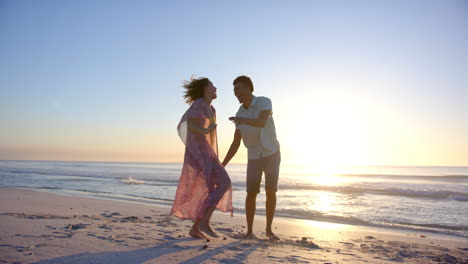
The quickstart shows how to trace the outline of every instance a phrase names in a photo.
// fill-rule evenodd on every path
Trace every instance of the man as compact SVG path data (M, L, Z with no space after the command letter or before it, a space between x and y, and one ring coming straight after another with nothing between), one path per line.
M265 97L257 97L252 94L254 89L253 84L250 78L246 76L239 76L233 82L235 95L241 104L235 117L228 118L236 124L236 128L233 141L227 154L223 162L224 167L228 164L239 148L241 139L248 150L247 181L247 195L245 203L246 209L246 216L248 228L246 238L256 237L253 234L253 224L256 207L256 197L259 192L263 172L265 176L266 206L267 221L266 236L273 240L280 240L272 231L272 223L276 206L276 195L281 157L279 142L277 141L274 123L272 116L272 107L271 100Z

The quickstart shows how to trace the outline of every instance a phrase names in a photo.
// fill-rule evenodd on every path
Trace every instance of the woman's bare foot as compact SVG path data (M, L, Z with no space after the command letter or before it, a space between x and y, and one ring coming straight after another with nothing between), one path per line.
M195 238L199 238L206 239L208 238L201 232L200 231L198 228L192 227L190 231L189 230L189 235Z
M271 231L267 231L266 234L267 238L268 237L270 241L279 240L281 239L277 236Z
M210 224L200 224L199 228L201 229L199 230L207 234L212 237L218 238L219 236L218 234L213 231L209 225Z

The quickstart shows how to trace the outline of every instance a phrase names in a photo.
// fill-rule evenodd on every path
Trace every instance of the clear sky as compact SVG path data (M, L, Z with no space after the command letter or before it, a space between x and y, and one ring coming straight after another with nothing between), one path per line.
M272 98L274 118L283 156L282 163L376 165L468 165L468 1L460 1L205 1L51 1L0 1L0 159L169 162L180 162L183 158L183 145L176 134L176 125L187 107L182 98L182 82L193 75L209 77L218 89L218 99L214 101L218 116L218 132L221 159L226 154L235 128L227 119L237 111L239 105L232 91L232 80L243 73L254 80L255 94ZM243 146L234 162L246 162L246 152Z

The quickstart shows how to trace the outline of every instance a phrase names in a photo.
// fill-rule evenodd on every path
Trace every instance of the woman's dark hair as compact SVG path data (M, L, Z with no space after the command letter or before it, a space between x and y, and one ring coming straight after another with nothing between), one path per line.
M241 83L245 85L250 88L250 89L253 93L254 88L252 80L248 77L244 75L238 77L233 81L233 85L235 85L237 83Z
M208 83L210 82L208 78L203 77L196 79L192 77L190 81L184 81L183 86L185 88L184 97L186 101L186 103L190 104L197 99L203 97L204 95L204 87L210 84Z

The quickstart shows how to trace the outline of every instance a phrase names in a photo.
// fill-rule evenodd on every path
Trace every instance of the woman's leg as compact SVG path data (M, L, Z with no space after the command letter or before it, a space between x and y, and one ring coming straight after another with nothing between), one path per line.
M190 231L189 230L189 235L196 238L201 238L206 239L206 237L200 230L200 219L199 219L195 221Z
M212 214L214 211L216 207L212 206L209 206L205 212L205 213L200 222L199 228L200 230L201 231L207 234L212 237L219 237L219 235L215 232L214 232L210 226L209 222Z
M222 198L226 192L231 186L231 182L229 177L225 169L219 165L219 169L217 166L213 171L215 177L215 186L212 191L208 195L207 200L208 206L203 215L200 222L200 230L204 232L213 237L219 237L211 228L209 222L213 213L216 208L216 206Z

